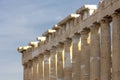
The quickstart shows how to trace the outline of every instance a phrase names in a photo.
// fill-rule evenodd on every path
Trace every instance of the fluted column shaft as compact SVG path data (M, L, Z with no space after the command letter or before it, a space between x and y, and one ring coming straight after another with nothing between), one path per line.
M33 78L34 80L38 80L38 58L34 58L33 61Z
M106 18L102 20L101 23L101 80L110 80L111 78L111 70L110 72L111 68L111 39L110 35L111 37L110 30L110 20L107 18Z
M29 80L29 62L27 62L26 65L27 65L26 68L26 80Z
M63 80L64 78L63 63L64 51L64 49L63 44L59 44L57 47L57 80Z
M38 65L39 65L38 69L38 73L39 75L38 76L39 80L44 80L44 55L42 54L39 55L39 59L38 62L39 60Z
M89 75L90 71L89 73L90 69L89 71L90 65L89 58L90 60L89 56L90 58L89 54L90 55L89 51L90 53L89 49L89 45L87 41L88 41L88 36L89 30L85 30L81 32L81 49L80 62L80 66L81 68L80 73L80 77L81 79L79 80L89 80L89 76L90 74Z
M45 75L44 80L50 80L50 52L48 51L43 54L45 54L44 57L44 77Z
M100 40L99 27L100 25L96 23L97 24L94 24L91 28L91 42L90 49L91 47L90 60L90 80L100 80Z
M71 56L71 52L72 54L71 49L71 41L72 40L68 39L64 42L64 47L65 51L64 56L64 80L72 80L72 69Z
M25 64L23 65L24 69L23 72L24 70L23 79L26 80L27 80L27 64Z
M79 49L80 45L79 46L80 38L80 34L75 34L72 38L73 49L72 52L73 56L72 54L72 80L80 80L80 53Z
M50 80L56 80L57 78L56 71L57 73L56 67L57 69L56 64L56 47L53 47L50 52L50 64L51 62L50 67Z
M28 64L28 80L32 80L32 61L29 61Z
M112 54L113 52L112 57L112 80L120 80L120 13L115 13L117 14L113 14L112 19L113 23L112 21Z

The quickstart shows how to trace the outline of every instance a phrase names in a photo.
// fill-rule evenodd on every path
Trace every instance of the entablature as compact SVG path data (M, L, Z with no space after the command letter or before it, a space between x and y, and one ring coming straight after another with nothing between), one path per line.
M52 33L56 32L57 31L53 29L51 29L47 30L45 33L41 34L44 36L47 36Z
M78 14L80 14L84 12L84 11L95 10L97 9L97 5L84 5L75 12Z
M21 46L23 47L19 47L17 48L18 52L23 53L23 51L25 51L33 46Z
M97 9L97 5L84 5L76 11L76 13L81 15L81 20L85 20L86 19L93 14L94 14L94 13Z
M41 42L45 41L46 39L46 37L37 37L37 40Z
M38 42L34 42L32 41L28 44L33 47L38 47Z
M57 24L58 25L60 25L67 24L65 23L71 19L74 19L80 16L79 14L71 14L69 15Z

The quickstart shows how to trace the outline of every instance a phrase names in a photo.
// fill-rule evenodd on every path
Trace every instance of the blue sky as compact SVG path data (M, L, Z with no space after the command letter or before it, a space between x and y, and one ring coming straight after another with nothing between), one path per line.
M57 23L65 17L71 13L76 13L74 12L84 4L97 4L99 0L0 0L0 80L22 80L22 74L23 76L21 61L21 54L17 52L16 48L19 46L23 46L28 44L31 41L35 41L37 36L41 36L42 33L53 26L53 25Z

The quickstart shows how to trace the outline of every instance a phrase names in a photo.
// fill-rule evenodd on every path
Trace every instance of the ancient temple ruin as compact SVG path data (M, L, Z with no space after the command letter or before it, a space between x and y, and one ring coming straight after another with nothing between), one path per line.
M84 5L76 11L76 13L68 15L68 16L58 23L56 24L50 29L42 34L42 37L37 37L37 42L30 42L27 46L19 47L18 50L22 55L22 62L24 69L24 80L120 80L120 0L104 0L99 2L98 6L96 5Z

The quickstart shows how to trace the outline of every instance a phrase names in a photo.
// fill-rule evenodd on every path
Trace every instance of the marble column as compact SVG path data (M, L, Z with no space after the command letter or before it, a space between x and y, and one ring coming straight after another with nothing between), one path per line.
M57 69L56 64L56 47L52 47L52 49L50 51L50 64L51 62L50 67L50 80L57 80L57 73L56 75L57 70L56 67Z
M90 72L89 67L90 69L90 61L89 63L90 57L90 53L89 48L88 39L89 35L87 34L89 34L89 30L87 28L85 31L84 29L81 33L81 48L80 61L80 77L81 79L79 80L89 80Z
M59 45L57 45L57 80L63 80L64 78L63 64L64 50L64 45L63 47L64 44L63 43L59 43Z
M38 80L38 58L36 56L33 60L33 78L34 80Z
M71 52L72 54L71 49L71 44L72 40L71 39L67 39L64 43L64 47L65 51L64 56L64 80L72 80L72 63L71 60L72 62L71 57Z
M42 54L40 54L38 60L39 61L38 64L39 65L38 70L38 76L39 80L44 80L44 55Z
M120 80L120 13L116 13L112 15L112 80Z
M29 62L27 62L26 65L27 65L26 68L26 80L29 80Z
M28 63L28 80L32 80L32 62L31 59Z
M91 50L90 57L90 80L100 80L100 38L99 29L100 25L97 23L95 23L95 25L94 23L92 27L91 25L91 41L90 39L91 43L90 46Z
M80 80L80 53L79 49L80 45L79 47L80 38L80 34L77 33L75 34L74 35L72 38L73 49L71 50L73 51L72 54L73 54L72 57L72 80Z
M111 40L110 25L110 19L108 18L104 18L103 21L102 19L100 23L101 27L101 55L99 56L101 56L100 60L101 58L101 64L100 62L101 66L101 78L100 76L101 79L99 80L111 80Z
M44 54L44 80L50 80L50 52L48 51L47 50Z
M26 62L23 66L24 68L23 72L24 70L23 79L23 80L27 80L27 65Z

